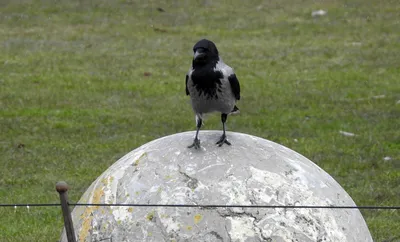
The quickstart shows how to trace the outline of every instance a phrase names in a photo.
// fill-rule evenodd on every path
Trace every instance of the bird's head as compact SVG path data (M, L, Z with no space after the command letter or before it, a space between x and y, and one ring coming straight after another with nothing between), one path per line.
M216 45L211 41L206 39L202 39L195 44L193 48L194 55L193 60L193 64L203 65L208 63L211 61L218 61L219 57L218 55L218 51Z

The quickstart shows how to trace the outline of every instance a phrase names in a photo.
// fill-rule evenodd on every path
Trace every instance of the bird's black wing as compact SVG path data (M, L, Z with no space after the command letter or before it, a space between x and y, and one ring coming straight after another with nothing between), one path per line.
M235 74L231 74L228 78L230 84L234 95L237 100L240 100L240 85L238 80Z
M189 95L189 91L187 86L188 82L188 75L186 75L186 82L185 80L186 84L186 95Z

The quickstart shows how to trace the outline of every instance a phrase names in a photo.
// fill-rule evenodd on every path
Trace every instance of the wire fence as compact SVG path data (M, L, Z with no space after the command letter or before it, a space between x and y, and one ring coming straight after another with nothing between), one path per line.
M60 197L60 203L29 203L7 204L0 204L0 207L12 207L15 209L18 207L25 207L29 210L30 207L61 207L64 220L64 225L68 242L76 242L76 239L71 214L70 206L83 206L90 207L88 206L105 207L162 207L185 208L198 208L202 209L221 208L232 208L261 209L311 209L348 209L371 210L399 210L400 206L355 206L313 205L230 205L208 204L154 204L118 203L114 204L98 203L70 203L68 200L68 185L64 182L58 182L56 185L56 189Z
M116 203L117 204L94 203L68 203L69 206L85 206L108 207L114 207L118 206L125 207L173 207L196 208L201 208L205 209L210 208L267 208L274 209L278 208L291 209L348 209L371 210L396 210L400 209L400 206L335 206L303 205L224 205L212 204L208 205L196 204L146 204L126 203L122 204ZM44 207L61 206L61 203L29 203L25 204L0 204L0 207Z

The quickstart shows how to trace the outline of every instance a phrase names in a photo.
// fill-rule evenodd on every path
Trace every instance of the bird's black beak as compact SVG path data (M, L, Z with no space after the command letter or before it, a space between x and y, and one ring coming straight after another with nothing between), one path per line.
M197 61L204 61L206 57L206 53L205 53L204 49L197 49L194 54L194 60Z

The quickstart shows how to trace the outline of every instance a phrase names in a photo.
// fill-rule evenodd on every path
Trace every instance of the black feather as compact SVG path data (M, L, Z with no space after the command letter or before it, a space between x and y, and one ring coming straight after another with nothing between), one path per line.
M230 112L233 113L240 111L239 110L239 108L235 105L232 111Z
M196 88L200 95L204 94L206 96L210 98L218 98L217 93L217 89L221 87L221 80L219 80L223 78L223 75L221 71L214 71L213 69L209 68L198 68L193 71L191 77L194 87Z
M229 76L228 79L230 83L232 90L233 93L236 99L236 100L240 100L240 87L239 82L235 74L233 74Z
M186 82L185 80L186 86L185 84L186 88L186 95L189 95L189 91L187 86L188 82L188 75L186 75Z

